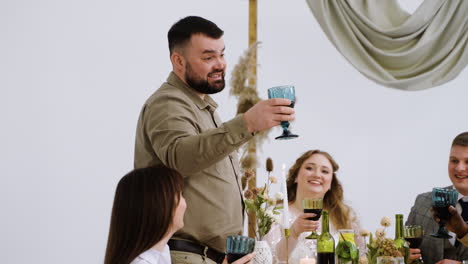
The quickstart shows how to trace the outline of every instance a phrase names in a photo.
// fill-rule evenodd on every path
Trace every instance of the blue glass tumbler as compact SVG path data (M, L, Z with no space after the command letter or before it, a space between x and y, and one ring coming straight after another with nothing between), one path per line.
M273 98L285 98L291 100L291 105L288 106L294 108L295 102L295 90L294 86L290 85L285 85L283 86L279 86L273 87L268 89L268 98L272 99ZM281 124L283 131L282 135L279 136L274 139L282 140L296 138L299 136L297 135L292 133L289 129L289 125L290 125L288 121L282 121Z
M238 235L234 235L232 236L228 236L226 242L226 251L228 262L229 263L231 263L239 259L248 254L253 252L255 244L255 240L256 239L245 236Z

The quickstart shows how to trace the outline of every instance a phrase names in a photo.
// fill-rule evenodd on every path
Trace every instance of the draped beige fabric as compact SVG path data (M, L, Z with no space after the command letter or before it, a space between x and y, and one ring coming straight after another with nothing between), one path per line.
M461 72L468 62L468 0L425 0L417 10L411 15L401 8L396 0L306 0L313 14L330 40L346 59L364 75L374 81L385 86L405 90L420 90L440 85L453 79Z

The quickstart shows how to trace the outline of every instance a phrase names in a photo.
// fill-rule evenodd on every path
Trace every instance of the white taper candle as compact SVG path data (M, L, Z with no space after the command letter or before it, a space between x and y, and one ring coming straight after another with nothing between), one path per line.
M290 228L289 217L289 207L288 203L287 184L286 166L283 162L282 167L283 187L283 196L284 194L283 203L283 227L284 229L288 229Z

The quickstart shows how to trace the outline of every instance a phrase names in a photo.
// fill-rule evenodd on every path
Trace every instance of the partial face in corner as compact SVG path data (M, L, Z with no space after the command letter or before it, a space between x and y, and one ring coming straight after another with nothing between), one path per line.
M461 146L455 145L451 148L448 166L448 173L451 181L456 189L464 196L468 196L468 146Z

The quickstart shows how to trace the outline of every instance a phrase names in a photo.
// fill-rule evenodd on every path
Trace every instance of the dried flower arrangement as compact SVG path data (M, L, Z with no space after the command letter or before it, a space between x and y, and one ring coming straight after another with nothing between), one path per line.
M284 198L282 193L278 193L272 198L269 193L271 184L277 183L277 178L270 174L273 170L273 165L272 161L269 157L266 163L266 167L268 174L268 179L264 186L265 187L258 187L247 189L244 193L245 203L247 211L255 215L256 217L256 232L255 232L257 240L262 240L265 235L269 232L273 223L279 221L279 212L278 210L282 208L281 200Z
M377 257L382 257L382 263L394 263L389 260L395 257L403 257L402 253L397 247L393 239L386 237L386 228L391 226L391 219L388 217L383 217L380 223L383 228L378 228L375 232L375 239L373 238L372 233L365 229L360 230L360 235L365 239L367 246L368 250L367 255L367 260L360 259L360 263L364 263L377 264ZM369 236L369 243L367 244L366 237Z
M230 94L236 96L238 99L237 110L237 114L244 113L261 100L259 96L255 85L250 85L249 80L255 78L256 59L256 55L259 42L256 42L250 46L240 58L238 63L235 66L232 72L231 83L231 89ZM242 184L243 190L247 185L249 180L255 178L255 168L257 168L258 160L257 162L256 148L262 144L267 137L269 130L268 130L257 133L255 137L248 141L243 147L240 159L241 167L244 173L242 180Z

